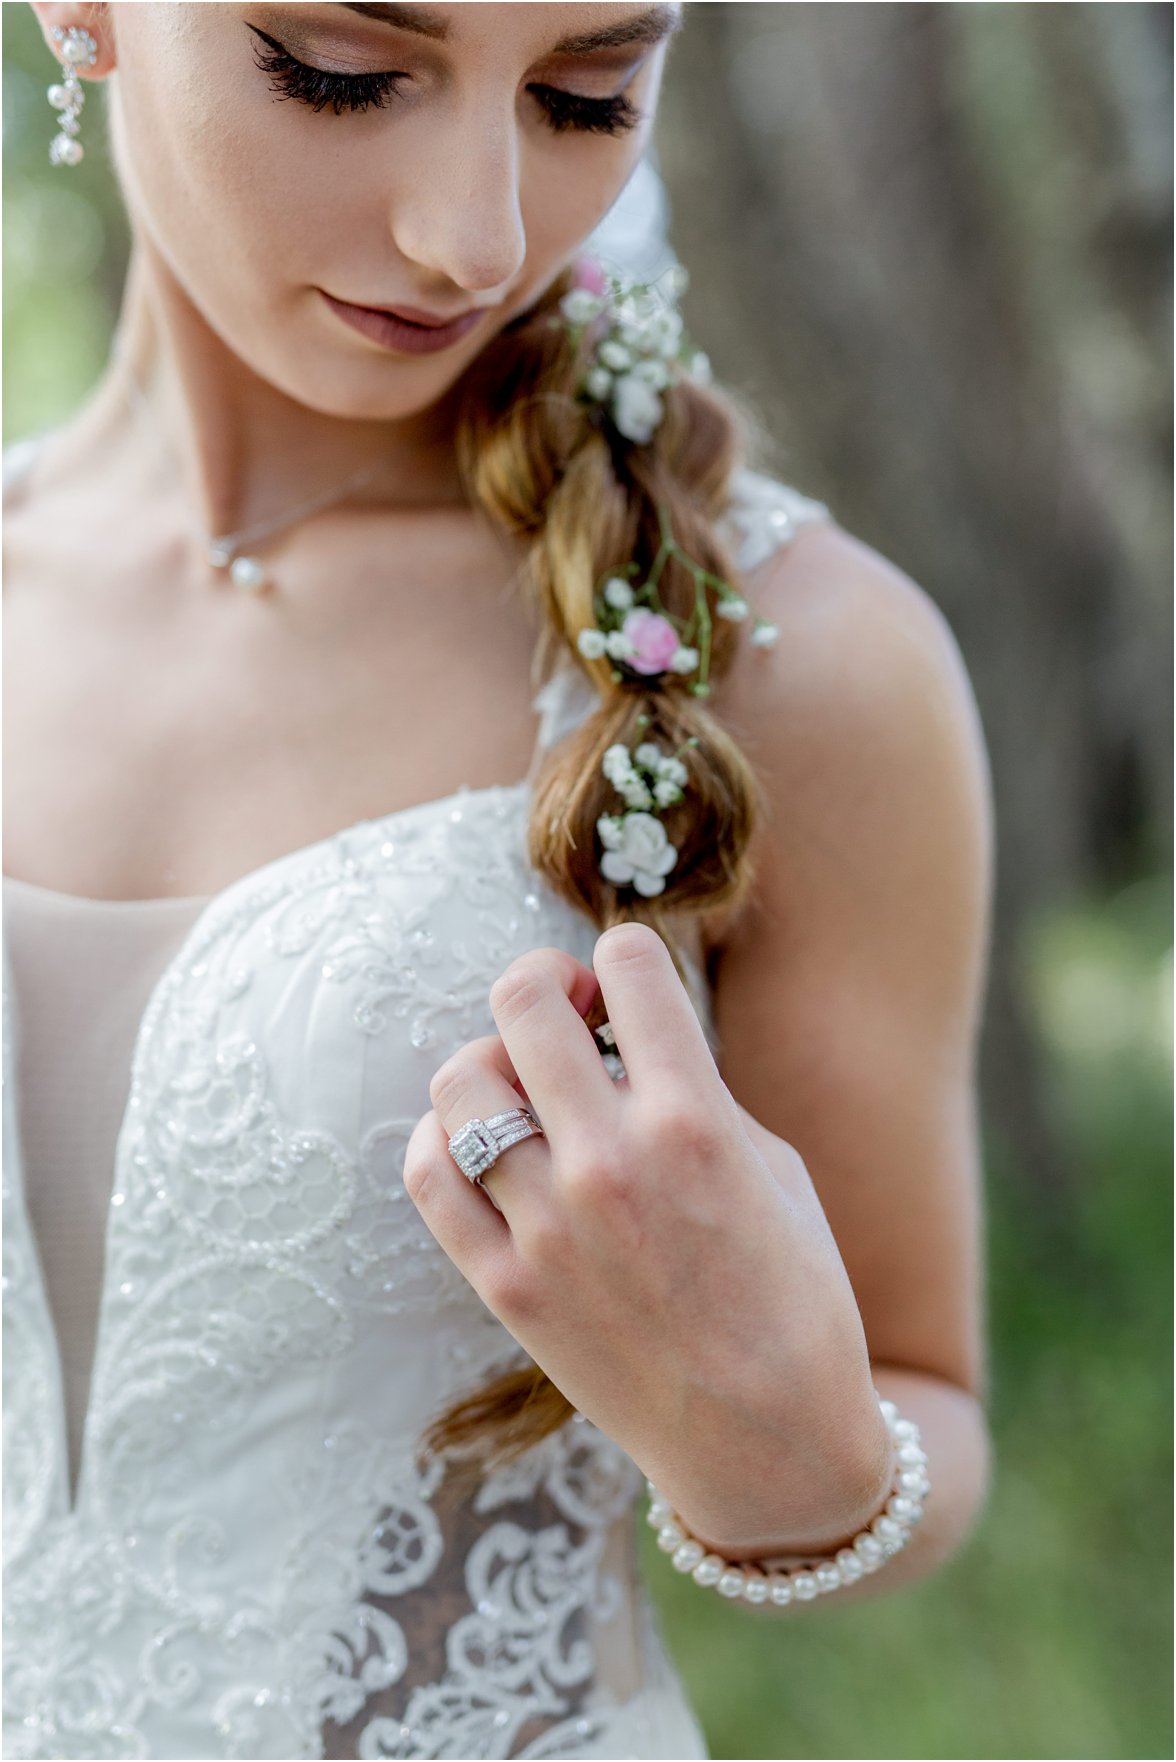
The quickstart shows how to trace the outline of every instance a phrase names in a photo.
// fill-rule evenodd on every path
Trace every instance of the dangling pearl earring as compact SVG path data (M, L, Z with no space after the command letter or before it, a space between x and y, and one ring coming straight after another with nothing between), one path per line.
M50 144L49 155L51 164L77 165L84 156L84 148L76 138L79 126L78 118L86 95L74 69L80 65L93 66L97 59L97 41L85 27L72 26L65 30L55 24L51 32L58 46L59 58L66 70L64 80L49 87L47 95L51 106L61 113L58 118L59 131Z

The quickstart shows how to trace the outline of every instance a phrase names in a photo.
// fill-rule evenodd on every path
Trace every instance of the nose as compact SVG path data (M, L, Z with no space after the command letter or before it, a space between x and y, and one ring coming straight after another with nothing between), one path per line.
M487 117L485 106L459 123L452 114L430 135L411 175L399 184L392 216L392 231L399 252L419 265L471 292L495 289L508 283L520 272L526 256L526 239L519 196L519 148L513 116L497 112Z

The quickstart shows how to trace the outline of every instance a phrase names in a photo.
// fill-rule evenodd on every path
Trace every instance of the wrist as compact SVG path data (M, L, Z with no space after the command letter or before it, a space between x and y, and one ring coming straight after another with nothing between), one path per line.
M677 1571L690 1574L700 1586L713 1586L720 1595L757 1604L787 1605L856 1583L864 1574L875 1572L908 1543L913 1528L921 1521L930 1484L918 1424L899 1414L894 1401L876 1395L893 1447L893 1471L884 1507L840 1547L825 1545L786 1559L765 1554L746 1561L718 1548L707 1548L702 1537L689 1532L679 1514L651 1480L646 1482L651 1501L646 1520L657 1532L657 1544Z
M742 1480L705 1499L697 1498L675 1507L688 1530L712 1551L731 1561L755 1560L785 1564L832 1554L846 1545L886 1507L896 1469L896 1445L872 1384L867 1387L866 1414L851 1428L842 1427L839 1443L823 1454L821 1467L809 1484L796 1463L790 1465L782 1448L776 1449L774 1464L757 1474L747 1468L747 1457L738 1450L731 1452ZM811 1443L811 1433L799 1441Z
M825 1498L813 1501L803 1521L782 1521L759 1535L727 1533L731 1526L722 1525L722 1532L712 1536L693 1527L684 1513L684 1521L707 1549L735 1562L755 1560L767 1566L787 1566L817 1557L828 1557L847 1545L884 1510L892 1489L896 1465L896 1445L875 1398L870 1418L878 1423L873 1428L873 1439L863 1446L859 1471L847 1474L843 1482L830 1481Z

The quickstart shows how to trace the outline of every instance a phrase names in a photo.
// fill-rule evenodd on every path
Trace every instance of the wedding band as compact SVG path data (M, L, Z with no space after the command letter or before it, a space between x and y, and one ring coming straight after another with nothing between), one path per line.
M504 1150L530 1136L543 1133L543 1127L530 1108L518 1106L497 1113L487 1119L472 1118L448 1139L448 1147L453 1160L472 1183L481 1184L482 1177L494 1164Z

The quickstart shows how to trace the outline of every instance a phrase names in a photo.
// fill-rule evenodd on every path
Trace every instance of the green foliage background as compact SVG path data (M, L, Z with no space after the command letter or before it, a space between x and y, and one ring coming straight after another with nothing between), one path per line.
M639 1524L650 1586L715 1757L1153 1757L1171 1754L1171 883L1152 871L1102 894L1067 896L1022 922L1008 954L1029 1003L1043 1071L1040 1104L1063 1151L1070 1178L1064 1197L1053 1199L1001 1134L999 1119L985 1119L996 1474L990 1504L966 1548L933 1580L841 1610L833 1597L778 1619L736 1609L676 1577ZM101 371L117 306L128 239L104 145L103 95L91 85L82 119L87 158L76 170L48 166L52 118L44 93L54 70L27 7L4 5L4 432L6 441L68 415Z

